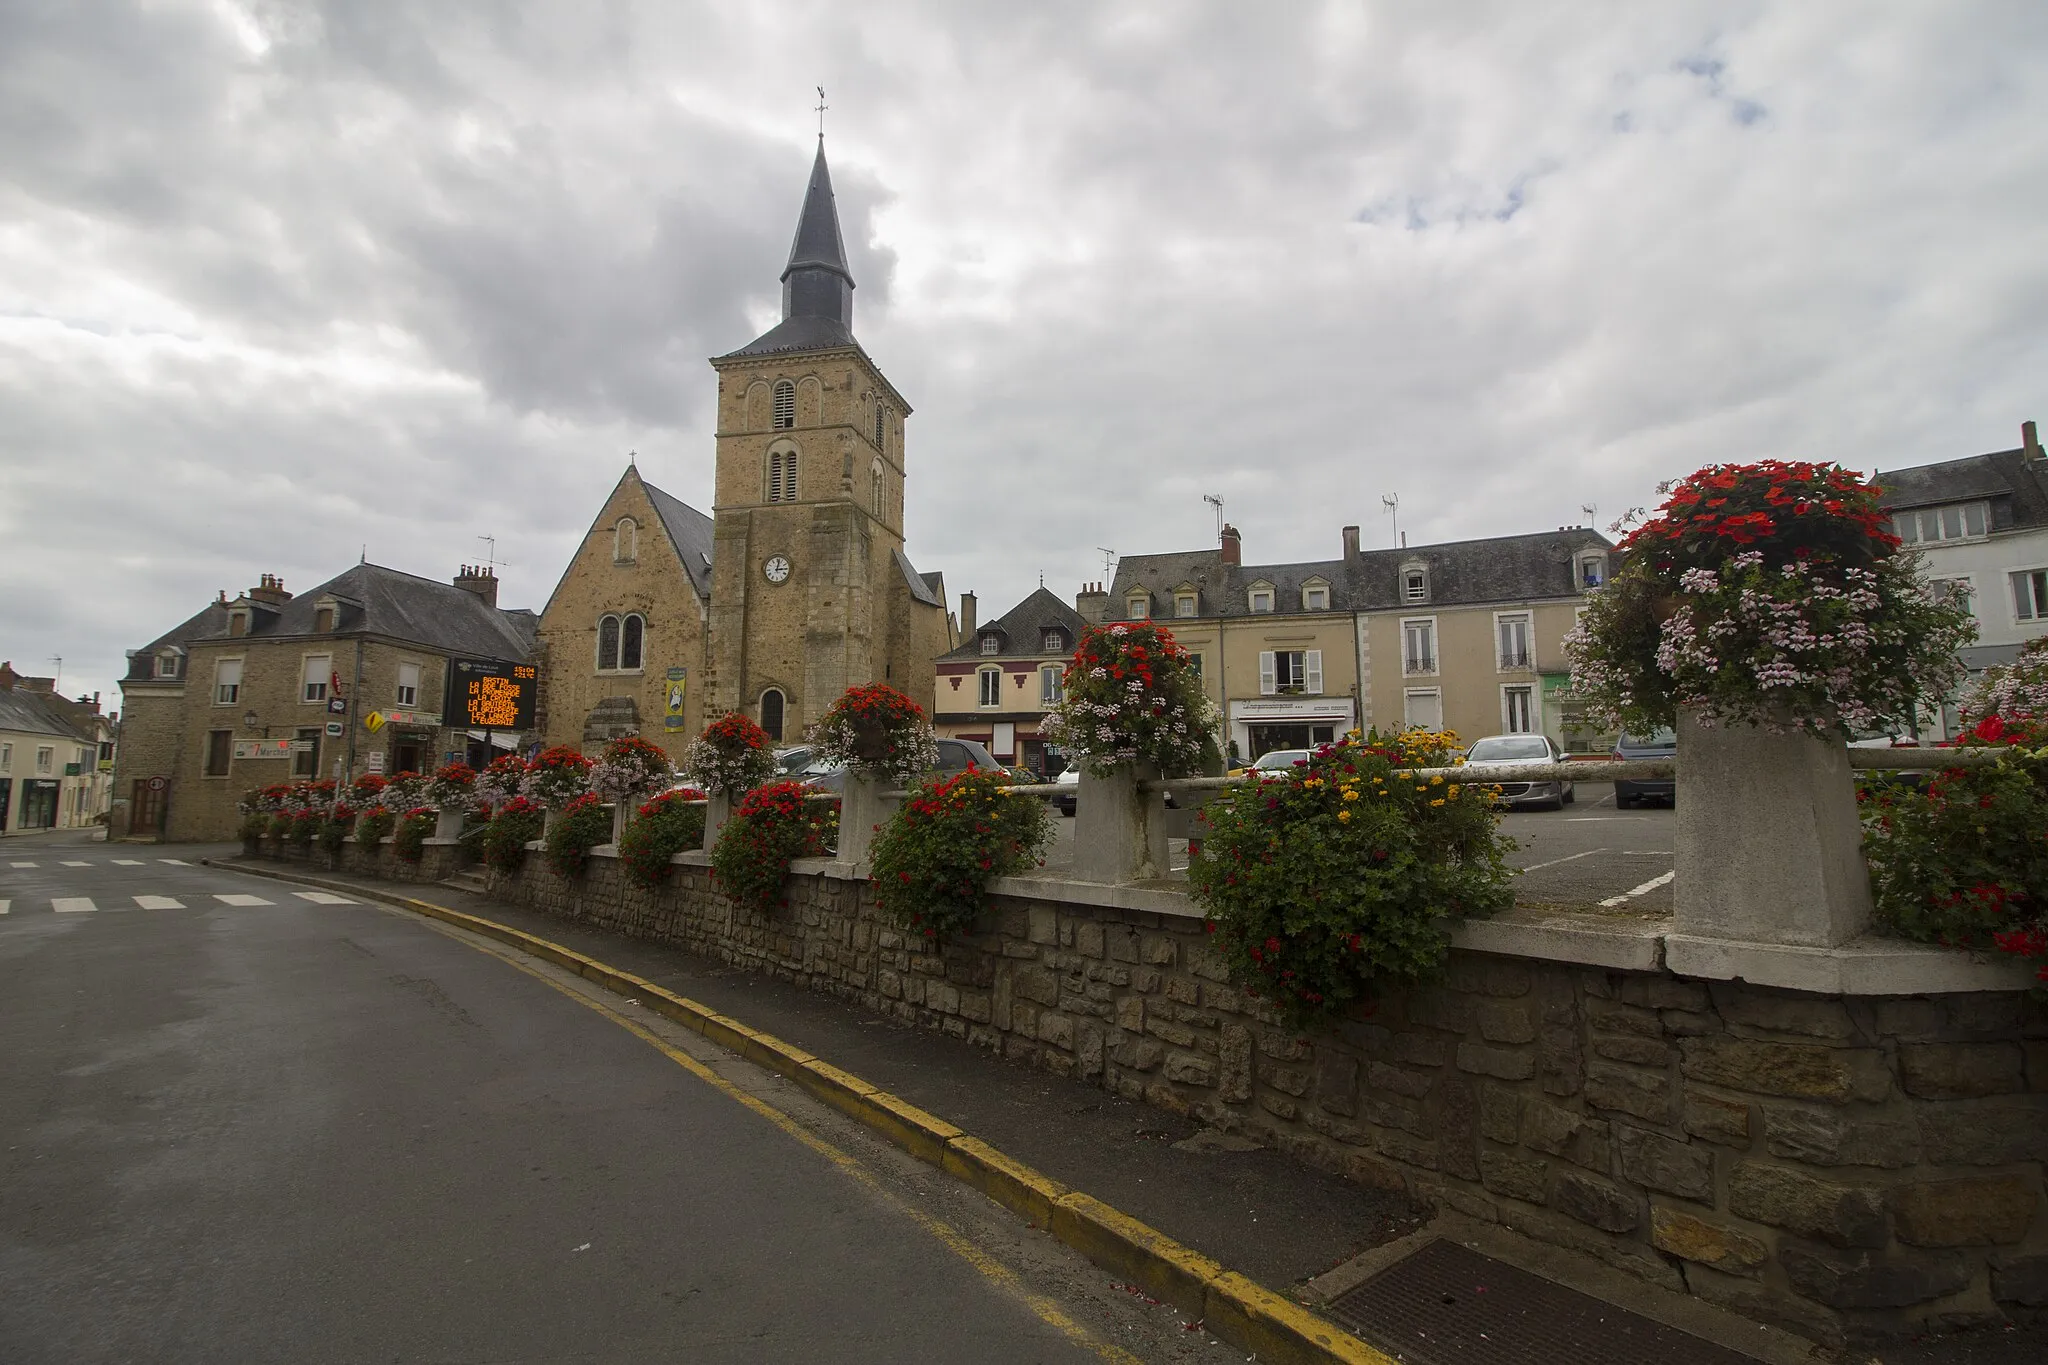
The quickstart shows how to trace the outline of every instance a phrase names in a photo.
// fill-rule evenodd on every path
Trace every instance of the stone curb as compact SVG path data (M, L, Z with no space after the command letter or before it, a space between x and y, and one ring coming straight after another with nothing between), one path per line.
M1395 1361L1350 1333L1126 1214L1016 1161L977 1137L802 1050L632 974L516 928L425 901L278 869L202 860L206 865L375 899L477 933L568 970L683 1026L802 1086L808 1093L1031 1221L1100 1268L1118 1274L1204 1324L1216 1337L1278 1365L1395 1365Z

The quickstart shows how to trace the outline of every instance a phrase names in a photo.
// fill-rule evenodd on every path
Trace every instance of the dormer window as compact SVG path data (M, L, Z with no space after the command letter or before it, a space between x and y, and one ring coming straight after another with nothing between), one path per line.
M772 393L773 428L778 431L794 427L795 407L795 387L791 381L785 379L775 382Z
M983 634L980 638L980 653L985 656L992 656L1000 653L1001 642L999 636L992 632Z
M1599 586L1606 581L1606 557L1604 553L1596 553L1581 556L1578 562L1579 587L1586 589L1591 589Z
M1175 595L1175 616L1181 618L1192 618L1198 616L1199 604L1198 594L1194 592L1180 592Z
M1428 601L1430 593L1427 566L1420 563L1409 563L1402 566L1400 572L1401 601L1408 603L1416 603Z
M1248 609L1254 613L1272 613L1275 608L1275 591L1271 584L1256 583L1248 591Z
M1328 611L1330 602L1329 586L1325 583L1312 581L1303 585L1301 592L1301 604L1304 611L1315 612Z
M315 607L313 629L315 633L330 633L335 629L336 617L336 607L331 604L322 604Z
M155 676L162 679L178 679L181 675L181 656L174 650L165 650L159 654L156 661Z
M232 637L241 637L249 634L251 619L251 612L245 608L230 610L228 634Z
M1907 544L1933 543L1986 536L1988 526L1987 505L1981 501L1898 513L1893 518L1894 532Z
M1049 627L1042 630L1041 651L1045 653L1064 653L1068 647L1064 630L1054 627Z
M1131 596L1127 600L1127 619L1134 621L1141 621L1151 619L1149 595L1140 594Z

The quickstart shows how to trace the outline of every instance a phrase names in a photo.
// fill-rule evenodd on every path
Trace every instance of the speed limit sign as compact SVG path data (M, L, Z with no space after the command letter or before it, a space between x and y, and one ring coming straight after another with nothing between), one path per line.
M147 789L152 792L162 792L168 785L166 777L160 776L153 776L147 780Z

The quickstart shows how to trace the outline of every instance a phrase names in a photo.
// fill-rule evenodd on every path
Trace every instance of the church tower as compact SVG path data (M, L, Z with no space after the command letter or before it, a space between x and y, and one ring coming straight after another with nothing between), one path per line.
M793 742L848 686L884 680L931 708L934 657L951 647L941 580L915 572L903 548L905 402L856 340L851 329L853 289L821 138L782 282L783 319L756 341L711 361L718 381L713 570L707 657L708 716L727 709L744 710L781 741Z

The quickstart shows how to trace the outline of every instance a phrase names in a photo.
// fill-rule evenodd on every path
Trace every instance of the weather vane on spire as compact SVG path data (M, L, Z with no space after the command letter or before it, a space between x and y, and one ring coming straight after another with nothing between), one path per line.
M816 87L820 102L816 109L819 121L818 130L818 139L822 142L824 123L824 115L829 107L825 101L825 91L823 86Z

